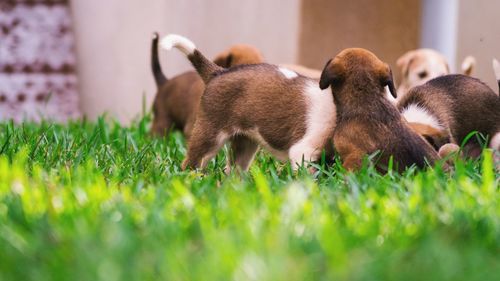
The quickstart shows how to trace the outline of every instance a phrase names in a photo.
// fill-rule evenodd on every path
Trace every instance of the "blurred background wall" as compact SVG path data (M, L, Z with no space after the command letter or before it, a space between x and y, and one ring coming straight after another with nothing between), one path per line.
M495 92L498 92L498 88L492 68L492 58L500 59L500 1L494 0L460 0L457 21L456 54L459 64L466 55L473 55L477 60L477 66L473 75L481 79L489 84Z
M185 1L171 0L126 1L122 0L73 0L73 8L77 46L82 109L91 120L105 112L122 121L128 121L138 115L142 109L143 96L145 96L147 109L150 108L156 89L150 68L150 43L152 32L157 31L164 35L170 33L177 33L192 39L200 50L209 57L213 57L231 44L240 43L252 44L260 49L268 60L273 63L294 62L297 58L300 0L281 0L277 1L259 0L189 0ZM161 52L163 68L168 77L193 69L179 51Z
M72 0L72 11L74 15L82 111L91 119L106 112L126 123L141 113L144 96L146 109L149 110L156 90L149 66L151 33L156 30L163 34L178 33L191 38L207 56L211 57L234 43L248 43L260 48L269 63L296 63L315 68L321 69L326 61L343 48L356 46L368 48L394 67L396 59L405 52L422 46L434 48L444 53L449 58L451 66L458 66L466 55L474 55L479 61L474 75L482 79L497 91L491 64L491 57L500 58L500 24L497 16L500 6L500 1L490 0L404 0L273 0L184 0L150 0L146 1L118 0ZM192 68L178 51L161 52L162 66L169 77Z

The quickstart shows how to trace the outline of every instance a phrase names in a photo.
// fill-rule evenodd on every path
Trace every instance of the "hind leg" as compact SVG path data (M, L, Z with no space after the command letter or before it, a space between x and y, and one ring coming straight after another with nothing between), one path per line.
M230 171L232 166L236 165L241 168L242 171L247 171L258 149L258 145L252 140L245 136L238 135L231 138L231 149L226 166L225 172L228 174Z
M162 137L167 136L174 124L170 118L171 117L165 116L160 117L155 117L153 120L152 126L150 132L151 135L158 137Z
M195 124L193 131L188 144L188 150L187 155L182 165L182 169L184 170L188 168L205 168L209 160L214 157L228 138L228 134L222 132L212 127L206 122L200 121Z

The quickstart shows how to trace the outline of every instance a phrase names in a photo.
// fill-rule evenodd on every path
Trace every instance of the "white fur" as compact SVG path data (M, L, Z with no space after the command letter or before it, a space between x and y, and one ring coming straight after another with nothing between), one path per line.
M475 58L471 56L467 56L462 63L461 68L463 73L465 73L471 71L473 71L472 70L476 64L476 60Z
M162 39L160 43L161 47L166 50L171 50L172 48L176 48L178 49L186 55L189 55L193 53L196 49L196 47L194 43L188 39L182 36L174 34L169 34Z
M492 148L494 150L498 150L500 153L500 132L497 132L492 138L490 142L490 148Z
M282 67L280 67L278 68L281 73L288 79L292 79L298 77L298 74L295 72L289 69Z
M438 130L444 130L443 126L439 123L438 119L434 116L426 109L422 107L417 104L411 104L403 110L402 114L408 122L413 123L419 123L423 124L428 125Z
M495 74L497 80L500 80L500 64L498 60L494 59L493 59L492 63Z
M393 97L390 91L388 86L385 86L384 89L386 95L386 99L390 101L393 105L396 105L397 103L397 99Z
M332 94L330 88L322 90L316 84L311 81L305 85L305 88L303 94L308 105L307 114L306 132L302 139L300 140L291 147L289 151L289 158L296 169L302 164L302 159L305 161L313 161L318 159L326 142L332 135L336 122L336 112Z

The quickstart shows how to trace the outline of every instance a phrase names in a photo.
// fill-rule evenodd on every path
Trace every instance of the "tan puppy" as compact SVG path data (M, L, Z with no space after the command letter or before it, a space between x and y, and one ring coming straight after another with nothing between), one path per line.
M422 85L413 88L399 100L397 105L402 114L415 130L427 140L438 151L443 144L450 142L460 146L470 133L476 131L485 136L489 136L489 143L491 147L498 150L498 141L500 144L500 97L485 84L479 80L465 75L446 75L434 79ZM481 153L481 144L477 137L473 137L465 143L464 151L467 156L476 157Z
M418 50L413 50L406 53L397 60L397 65L401 72L401 82L398 91L398 98L403 96L413 87L421 85L434 78L449 74L450 72L448 63L445 57L440 53L431 49L416 49ZM462 63L462 70L464 74L469 75L471 74L476 63L475 59L469 55Z
M152 69L158 89L153 106L153 112L154 116L153 123L151 130L153 134L161 136L165 135L169 129L174 128L182 131L189 140L193 128L200 99L205 87L203 81L196 71L190 71L179 75L171 79L167 79L162 71L158 57L158 34L154 34L152 42ZM259 63L263 62L263 58L260 52L253 47L241 44L232 46L230 49L218 55L215 59L216 63L225 68L237 65Z
M246 65L223 69L204 57L189 39L177 35L170 35L162 39L161 45L168 50L176 48L184 53L199 73L206 85L188 148L187 156L181 167L203 168L218 151L226 141L231 141L234 156L229 164L235 164L247 171L260 144L282 161L289 159L295 169L301 165L303 161L314 161L318 159L331 138L335 122L335 109L330 91L321 91L315 80L302 76L291 70L268 64Z
M344 167L349 170L359 169L362 164L363 157L379 151L379 157L376 166L379 171L387 171L389 161L392 156L395 169L401 171L412 165L422 168L428 163L432 165L438 156L431 146L413 131L409 127L395 107L386 99L385 87L388 87L394 97L396 94L391 71L388 65L380 60L372 53L364 49L354 48L344 50L326 64L320 79L320 89L331 87L337 111L337 123L334 134L334 146L342 159Z

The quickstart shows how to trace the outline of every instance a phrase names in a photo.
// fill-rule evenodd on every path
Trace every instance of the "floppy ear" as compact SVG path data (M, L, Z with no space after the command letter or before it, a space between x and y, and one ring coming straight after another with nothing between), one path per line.
M229 68L232 64L233 59L233 55L229 52L225 52L221 54L220 54L214 59L214 63L224 68Z
M408 76L409 66L412 61L413 60L415 55L415 51L409 51L403 55L397 60L396 64L400 70L404 77Z
M385 66L387 67L387 69L381 78L382 85L383 87L388 86L389 90L391 94L394 98L397 98L397 92L394 83L394 81L391 68L389 66Z
M321 74L320 80L319 83L320 88L323 90L329 87L333 82L339 78L339 73L336 73L335 68L332 62L333 59L330 59L326 64Z

